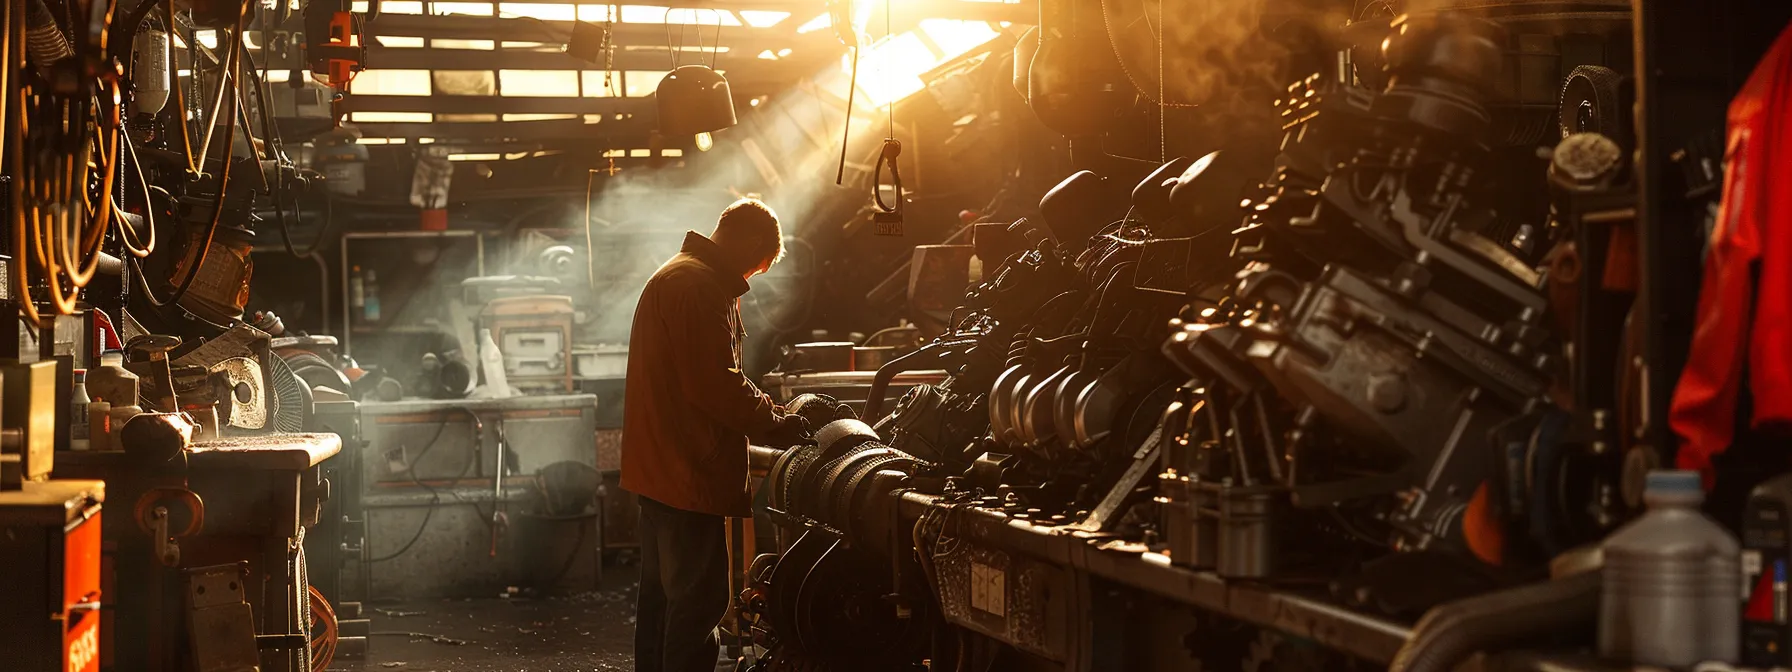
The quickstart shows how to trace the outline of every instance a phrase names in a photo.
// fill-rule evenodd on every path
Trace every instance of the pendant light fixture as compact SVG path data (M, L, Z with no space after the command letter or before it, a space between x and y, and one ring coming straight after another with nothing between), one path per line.
M660 82L655 92L661 135L676 137L716 132L734 126L737 122L730 86L725 77L713 68L718 53L722 19L717 15L716 37L710 64L678 65L680 46L672 41L669 20L670 8L667 13L668 48L671 52L674 68ZM700 36L697 44L700 52L702 47Z

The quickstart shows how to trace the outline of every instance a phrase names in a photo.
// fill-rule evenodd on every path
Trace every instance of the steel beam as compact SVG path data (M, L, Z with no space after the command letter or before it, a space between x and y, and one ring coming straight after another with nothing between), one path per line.
M907 18L939 18L998 22L1033 23L1038 17L1037 0L1021 0L1017 2L998 2L974 0L896 0L892 9L893 17L900 16ZM686 9L714 9L728 11L777 11L790 12L791 16L775 26L760 30L790 29L828 10L826 3L816 0L630 0L629 5ZM385 14L382 18L399 15Z
M510 49L483 50L468 49L386 47L368 46L367 66L376 69L479 70L601 70L603 64L594 64L559 52ZM749 74L755 79L794 81L815 73L818 57L766 60L740 50L718 55L713 66L730 74ZM624 51L617 53L611 67L615 70L670 70L672 61L666 49L644 51ZM710 63L709 56L684 52L678 61L683 64ZM828 49L827 57L837 56L838 50Z
M488 142L511 141L538 141L574 139L596 139L608 136L644 136L652 130L652 123L624 121L587 124L576 120L516 121L510 122L442 122L420 123L390 122L355 122L355 126L367 137L404 138L434 138L440 141L475 141ZM519 149L514 148L503 151L527 151L527 148Z
M422 15L384 14L368 25L372 36L402 36L447 39L479 39L559 43L568 39L573 22L518 18L460 15ZM720 42L731 49L756 54L765 49L800 48L837 43L831 33L821 31L799 36L781 32L740 27L723 27ZM664 47L668 42L668 26L656 23L616 23L613 40L618 46L641 45ZM693 46L698 42L693 26L686 26L685 42ZM714 26L703 29L702 41L714 41ZM675 37L677 26L670 26Z
M430 112L438 114L591 114L646 116L650 118L655 114L655 102L650 98L604 98L436 95L432 96L350 95L341 105L346 112Z

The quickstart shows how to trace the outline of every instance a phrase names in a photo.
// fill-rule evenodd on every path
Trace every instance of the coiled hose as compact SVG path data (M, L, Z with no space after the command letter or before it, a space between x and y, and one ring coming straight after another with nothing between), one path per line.
M1559 579L1519 587L1444 604L1429 611L1419 622L1390 667L1390 672L1450 672L1458 664L1478 652L1537 640L1591 624L1597 619L1602 581L1602 570L1590 570Z

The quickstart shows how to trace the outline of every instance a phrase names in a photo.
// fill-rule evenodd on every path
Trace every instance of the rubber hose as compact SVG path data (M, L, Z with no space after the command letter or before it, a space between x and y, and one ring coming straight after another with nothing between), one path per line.
M946 355L955 352L954 348L966 344L962 341L936 341L886 363L878 369L868 390L865 405L865 413L861 416L866 422L874 424L882 420L882 412L888 387L896 375L940 362Z
M1478 652L1527 642L1591 624L1597 619L1602 581L1602 570L1591 570L1556 580L1522 586L1445 604L1432 609L1422 618L1390 667L1390 672L1450 672L1458 664Z

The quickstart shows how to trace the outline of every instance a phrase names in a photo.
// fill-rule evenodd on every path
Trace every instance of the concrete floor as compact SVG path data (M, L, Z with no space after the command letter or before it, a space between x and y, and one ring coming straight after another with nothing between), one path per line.
M366 661L334 660L330 669L351 672L590 672L633 670L634 603L638 576L635 567L607 567L603 590L561 597L535 598L484 598L468 600L429 600L367 606L373 632ZM455 644L404 634L381 635L376 633L412 633L447 638L465 643Z

